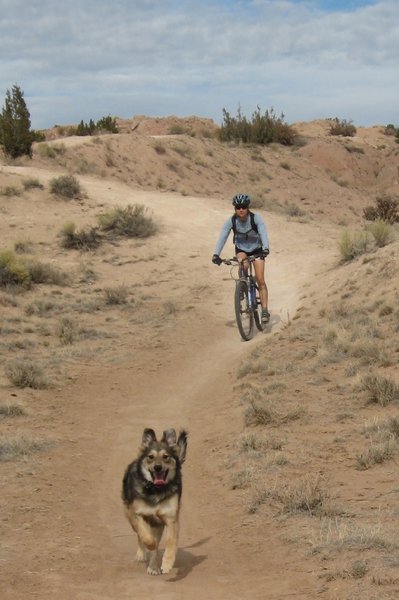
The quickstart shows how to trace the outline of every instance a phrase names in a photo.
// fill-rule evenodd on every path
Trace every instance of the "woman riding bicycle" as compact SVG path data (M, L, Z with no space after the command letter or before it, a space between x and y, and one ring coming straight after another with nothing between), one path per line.
M218 265L222 262L220 255L232 229L234 233L233 243L235 244L235 253L238 259L244 259L248 256L255 256L258 258L254 262L255 275L258 287L262 309L262 323L267 324L270 319L270 314L268 310L268 291L265 279L265 258L269 253L269 243L267 230L265 224L259 215L251 212L249 208L251 200L250 197L244 194L238 194L233 197L232 203L236 213L226 221L223 226L212 257L212 262Z

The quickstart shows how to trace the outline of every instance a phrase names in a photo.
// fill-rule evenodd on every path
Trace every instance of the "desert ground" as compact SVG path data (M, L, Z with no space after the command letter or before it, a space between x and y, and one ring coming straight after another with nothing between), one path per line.
M203 119L155 119L137 117L120 123L120 134L88 138L62 137L55 127L46 141L35 145L32 159L0 162L1 253L7 251L60 273L59 281L0 287L0 533L0 590L4 600L106 600L136 598L238 600L295 598L332 600L396 598L399 591L398 497L397 460L399 455L398 230L393 225L388 242L380 247L370 237L361 254L344 262L338 246L343 233L364 231L363 210L383 194L398 194L398 146L382 127L359 128L353 138L330 137L328 120L295 124L302 141L297 147L247 147L223 144L214 137L215 124ZM183 500L179 548L174 569L169 575L151 576L134 559L137 543L123 514L120 492L124 468L135 458L144 426L159 432L170 427L189 430L188 453L183 469ZM249 193L267 225L272 250L266 264L272 320L266 330L245 343L239 337L233 314L234 271L210 263L220 226L231 213L231 196L238 191ZM96 226L101 213L135 204L143 205L157 226L156 234L145 238L105 238L96 249L65 249L60 230L71 221L80 229ZM84 191L80 198L61 199L50 192L51 182L63 174L74 174ZM17 385L9 378L10 368L23 359L38 368L42 385ZM231 256L233 247L230 239L223 255ZM379 384L378 395L370 383L371 376Z

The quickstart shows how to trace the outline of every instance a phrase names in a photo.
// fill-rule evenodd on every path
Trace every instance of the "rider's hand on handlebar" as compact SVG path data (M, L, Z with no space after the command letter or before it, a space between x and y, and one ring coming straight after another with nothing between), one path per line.
M269 255L269 249L267 248L263 249L262 250L261 256L265 258Z
M212 257L212 263L216 264L216 265L220 266L222 262L222 260L219 255L215 254Z

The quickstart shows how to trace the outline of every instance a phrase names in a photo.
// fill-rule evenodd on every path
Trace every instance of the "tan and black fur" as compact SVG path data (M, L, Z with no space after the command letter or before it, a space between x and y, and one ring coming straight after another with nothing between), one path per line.
M144 429L138 457L126 469L123 480L122 498L125 506L125 513L133 529L137 533L139 545L135 559L142 562L148 562L147 573L152 574L168 573L174 565L178 540L179 513L182 493L182 484L181 467L185 459L187 446L187 432L183 430L179 433L178 439L174 429L169 429L163 432L162 439L158 441L153 429ZM166 526L166 537L165 550L160 567L158 560L158 545Z

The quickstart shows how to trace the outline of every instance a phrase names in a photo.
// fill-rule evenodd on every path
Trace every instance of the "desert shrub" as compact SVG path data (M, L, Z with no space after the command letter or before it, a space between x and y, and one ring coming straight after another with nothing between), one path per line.
M399 401L399 386L391 379L378 375L370 374L361 379L360 386L361 391L366 391L367 399L370 403L376 403L382 406L386 406L392 402Z
M96 227L92 227L86 230L82 229L77 231L76 226L73 222L67 222L61 230L61 244L64 249L76 249L86 251L97 248L101 242L101 237Z
M347 229L341 235L339 242L339 249L342 262L347 262L369 251L371 247L371 241L369 233L366 231L356 232L352 235Z
M50 182L50 190L52 194L69 199L78 198L82 198L82 190L79 181L72 175L66 175L53 178Z
M52 144L50 145L46 143L40 143L37 147L38 152L41 157L54 159L54 158L65 153L66 149L64 144Z
M275 142L285 145L293 145L295 142L296 133L294 129L284 121L284 115L277 116L272 108L262 114L259 105L252 115L250 121L242 113L239 106L236 117L233 117L223 108L223 122L219 131L219 139L224 142L236 142L251 143L265 145Z
M124 208L118 207L108 213L104 213L99 216L99 221L101 229L107 232L110 232L118 236L144 238L154 235L157 231L157 227L153 219L148 213L148 209L139 203L134 205L128 205Z
M49 384L48 380L43 371L43 369L32 361L27 359L17 359L9 362L5 367L5 372L8 379L15 387L22 388L28 387L34 389L45 389Z
M27 268L31 282L38 284L52 284L61 286L66 285L69 281L69 275L66 273L61 271L51 264L33 260L25 261L26 270Z
M393 237L393 233L392 226L386 220L378 219L366 226L366 230L371 233L378 248L379 247L383 247L391 241Z
M23 186L25 190L28 190L36 188L38 189L42 189L44 188L43 184L40 183L39 179L35 178L28 178L23 180Z
M380 220L385 221L391 224L399 222L399 203L398 199L387 195L376 198L376 206L370 206L365 208L363 212L363 218L369 221L373 221Z
M122 284L121 286L117 286L112 288L104 288L105 300L107 305L119 305L127 303L128 293L128 288Z
M353 137L356 133L356 128L353 124L352 121L348 121L344 119L339 119L336 117L330 125L330 135L337 136L346 136Z
M62 345L69 345L74 343L77 338L79 333L76 323L71 319L67 317L63 317L57 325L56 330L57 337L59 338Z
M3 196L7 197L20 196L22 191L14 186L4 186L6 187L0 189L0 194Z
M388 136L396 136L397 134L398 129L392 124L387 124L385 128L384 129L384 134Z
M20 285L26 288L29 288L31 284L31 276L29 271L20 258L15 256L16 255L9 251L4 251L0 253L0 286Z

